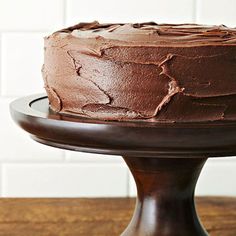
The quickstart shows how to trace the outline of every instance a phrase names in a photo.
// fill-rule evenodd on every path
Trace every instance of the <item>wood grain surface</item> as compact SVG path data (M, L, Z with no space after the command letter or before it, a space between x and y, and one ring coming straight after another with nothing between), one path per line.
M97 199L75 199L71 198L61 199L6 199L2 198L0 201L0 235L3 236L88 236L118 236L125 228L130 220L133 212L135 201L134 199L121 198ZM236 236L236 198L205 197L203 198L197 198L197 210L204 225L211 236Z

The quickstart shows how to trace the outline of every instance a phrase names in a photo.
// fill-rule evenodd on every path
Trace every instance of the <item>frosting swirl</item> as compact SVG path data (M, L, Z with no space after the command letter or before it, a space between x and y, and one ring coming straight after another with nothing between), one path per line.
M109 40L114 40L123 41L127 43L132 43L136 44L140 42L144 42L148 45L173 45L180 46L187 43L189 45L204 45L221 44L225 44L229 45L236 44L236 28L229 28L223 25L217 26L213 26L193 24L158 24L154 22L139 23L133 24L101 24L95 21L91 23L80 23L76 25L62 30L57 32L63 32L70 33L74 36L80 38L103 38Z

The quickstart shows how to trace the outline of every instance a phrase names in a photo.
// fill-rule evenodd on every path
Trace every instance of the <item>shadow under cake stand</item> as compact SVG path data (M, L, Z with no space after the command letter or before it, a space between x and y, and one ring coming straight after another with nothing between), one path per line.
M113 155L122 155L133 175L137 186L137 199L134 214L130 223L121 236L203 236L207 235L199 220L195 209L194 198L195 186L202 168L208 157L229 156L236 154L236 122L174 123L157 123L141 121L111 122L56 114L50 111L47 96L40 94L19 99L10 104L11 114L16 123L31 135L34 140L47 145L70 150Z

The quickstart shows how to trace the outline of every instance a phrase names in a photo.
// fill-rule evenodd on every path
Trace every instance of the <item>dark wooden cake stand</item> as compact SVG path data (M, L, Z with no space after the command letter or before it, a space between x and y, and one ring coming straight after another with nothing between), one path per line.
M49 110L48 101L46 95L34 95L14 101L11 105L11 114L16 123L26 131L30 133L33 139L44 144L60 148L79 151L116 155L122 155L133 175L136 182L138 195L136 206L132 220L122 236L203 236L207 235L198 218L194 203L194 190L201 170L208 157L229 156L236 154L236 122L181 123L158 123L143 121L109 122L79 117L75 117L56 114Z

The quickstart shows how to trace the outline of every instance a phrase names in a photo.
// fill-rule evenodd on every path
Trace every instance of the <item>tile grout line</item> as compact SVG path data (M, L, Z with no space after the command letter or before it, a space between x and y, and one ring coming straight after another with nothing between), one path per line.
M27 160L11 160L9 161L5 160L1 160L0 165L2 165L7 164L5 165L18 164L40 164L38 165L47 164L52 165L56 164L63 165L61 164L78 165L88 165L86 164L93 165L123 165L123 163L115 162L102 162L104 161L99 162L73 161L66 161L66 163L64 163L63 159L61 160L52 161L50 160L38 161L34 161L26 159ZM235 164L236 162L236 157L230 157L229 159L225 160L218 160L213 158L209 159L207 163L210 163L214 165L223 164L221 163L228 164ZM132 174L131 173L127 166L127 170L128 180L130 181L131 179ZM129 181L129 185L130 185L130 183Z

